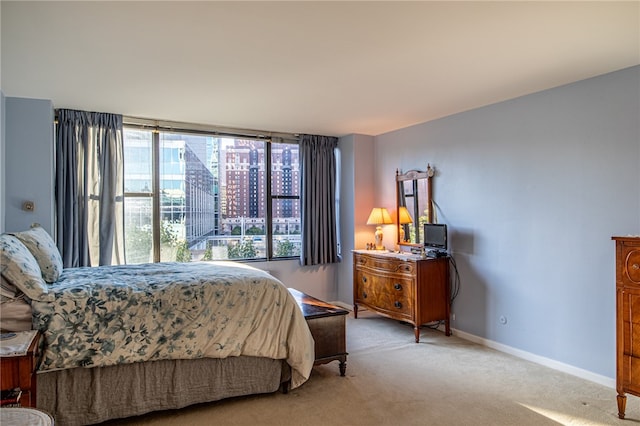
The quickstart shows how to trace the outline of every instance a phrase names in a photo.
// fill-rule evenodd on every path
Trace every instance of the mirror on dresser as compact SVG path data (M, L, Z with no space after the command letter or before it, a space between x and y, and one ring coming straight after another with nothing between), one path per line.
M412 170L403 173L396 169L396 223L398 227L397 237L397 242L400 247L408 247L421 246L424 242L424 238L422 226L425 223L433 223L432 198L431 183L434 173L434 169L428 164L426 171Z

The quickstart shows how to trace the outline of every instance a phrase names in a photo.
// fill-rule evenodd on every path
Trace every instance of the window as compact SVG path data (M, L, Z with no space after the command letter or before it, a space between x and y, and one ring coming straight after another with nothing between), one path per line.
M206 133L147 130L143 128L124 126L125 214L126 263L236 259L267 259L288 258L300 255L301 240L298 145L294 143L271 142L265 139L215 135Z
M272 237L273 257L287 257L300 255L301 241L300 203L299 184L299 158L297 145L273 143L271 149L271 202L272 229L270 233Z

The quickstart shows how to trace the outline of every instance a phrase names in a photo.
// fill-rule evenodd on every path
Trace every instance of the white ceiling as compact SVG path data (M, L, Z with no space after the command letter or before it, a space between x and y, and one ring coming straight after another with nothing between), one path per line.
M52 99L55 107L120 113L130 116L280 132L307 133L339 136L354 133L374 135L627 67L640 64L640 2L326 2L168 2L54 2L15 2L1 1L1 88L6 96Z

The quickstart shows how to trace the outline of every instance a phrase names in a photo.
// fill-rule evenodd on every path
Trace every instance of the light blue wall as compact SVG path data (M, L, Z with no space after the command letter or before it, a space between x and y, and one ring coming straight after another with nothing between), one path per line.
M340 152L340 180L341 184L338 189L340 201L340 242L342 254L342 261L338 266L338 278L339 286L336 299L350 305L353 303L353 296L352 287L347 284L352 281L353 268L352 265L352 257L350 251L354 249L354 239L355 231L354 227L355 195L355 178L354 174L355 166L355 135L350 135L339 139L338 148Z
M611 235L640 234L640 129L640 66L627 69L385 134L375 138L377 166L380 172L376 182L383 198L394 206L393 175L395 169L424 169L428 162L435 166L434 197L439 207L438 220L449 225L451 249L460 273L461 289L453 307L456 319L452 325L458 330L610 378L615 377L615 292L614 247ZM499 322L500 315L507 318L506 325Z
M5 177L4 210L5 211L5 231L19 231L27 229L34 223L38 223L53 236L54 235L54 138L53 127L54 113L51 101L46 100L5 97ZM35 211L29 212L22 210L23 202L28 200L35 202Z

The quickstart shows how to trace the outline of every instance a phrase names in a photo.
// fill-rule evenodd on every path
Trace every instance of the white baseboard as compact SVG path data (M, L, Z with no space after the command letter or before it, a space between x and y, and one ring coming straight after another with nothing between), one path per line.
M517 357L523 359L587 380L615 389L616 385L615 379L594 373L574 366L518 349L487 339L483 338L455 329L450 329L455 336Z

